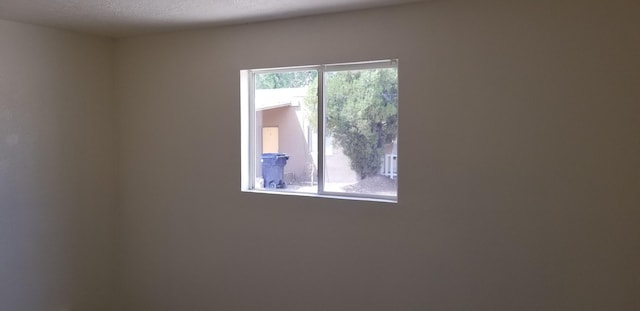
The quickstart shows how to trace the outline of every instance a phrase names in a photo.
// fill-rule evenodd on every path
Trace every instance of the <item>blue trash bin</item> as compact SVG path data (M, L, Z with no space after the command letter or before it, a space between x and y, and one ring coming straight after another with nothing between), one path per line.
M283 153L264 153L261 157L263 182L264 188L273 189L280 188L284 188L286 185L284 181L284 168L289 158L289 156Z

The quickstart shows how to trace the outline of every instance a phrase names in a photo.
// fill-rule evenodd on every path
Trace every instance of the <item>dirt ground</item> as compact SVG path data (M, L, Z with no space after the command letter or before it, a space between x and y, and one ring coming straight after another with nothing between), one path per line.
M331 182L325 183L325 191L332 192L359 193L373 195L397 196L397 179L392 179L388 177L380 175L369 177L354 183L339 183ZM317 193L317 184L300 184L294 183L292 184L287 184L285 188L279 189L270 189L270 191L289 192L312 193Z
M354 184L343 187L346 192L359 193L375 194L388 195L395 195L397 192L397 179L392 179L386 176L376 175L378 176L368 177L361 180Z

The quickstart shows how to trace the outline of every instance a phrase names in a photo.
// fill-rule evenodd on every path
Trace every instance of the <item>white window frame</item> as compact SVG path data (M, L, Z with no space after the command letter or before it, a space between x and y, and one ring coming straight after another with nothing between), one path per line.
M334 64L288 67L256 69L240 70L241 106L241 190L247 192L254 192L285 195L295 195L325 197L344 199L367 200L384 202L397 203L399 194L393 196L359 193L337 192L325 191L324 186L326 172L324 171L326 141L325 132L325 118L324 111L325 105L324 96L325 72L360 70L383 68L398 68L398 59L393 59L383 60ZM317 193L312 193L289 191L272 191L256 187L255 180L257 154L256 149L255 98L255 78L256 74L285 72L306 71L317 71L318 77L317 89L318 105L317 153L318 161L317 165L318 177Z

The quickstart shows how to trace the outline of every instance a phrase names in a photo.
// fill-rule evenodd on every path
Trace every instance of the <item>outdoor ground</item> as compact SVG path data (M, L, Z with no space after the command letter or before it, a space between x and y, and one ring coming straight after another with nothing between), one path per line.
M380 175L377 176L369 177L354 183L325 183L325 191L334 192L358 193L367 194L397 196L397 179L392 179L388 177ZM313 193L317 193L317 185L301 184L289 184L286 188L276 190L279 191L294 192Z
M376 175L378 176L369 177L361 180L354 184L349 185L342 187L346 192L361 193L373 194L388 195L397 195L397 179L392 179L388 177L380 175Z

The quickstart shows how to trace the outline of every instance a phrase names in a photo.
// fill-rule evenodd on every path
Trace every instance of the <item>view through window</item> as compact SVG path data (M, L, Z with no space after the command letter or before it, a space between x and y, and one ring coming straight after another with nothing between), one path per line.
M398 183L398 158L397 149L398 127L398 73L396 60L289 68L249 70L242 72L244 100L243 127L245 131L243 174L243 189L385 199L396 200Z

